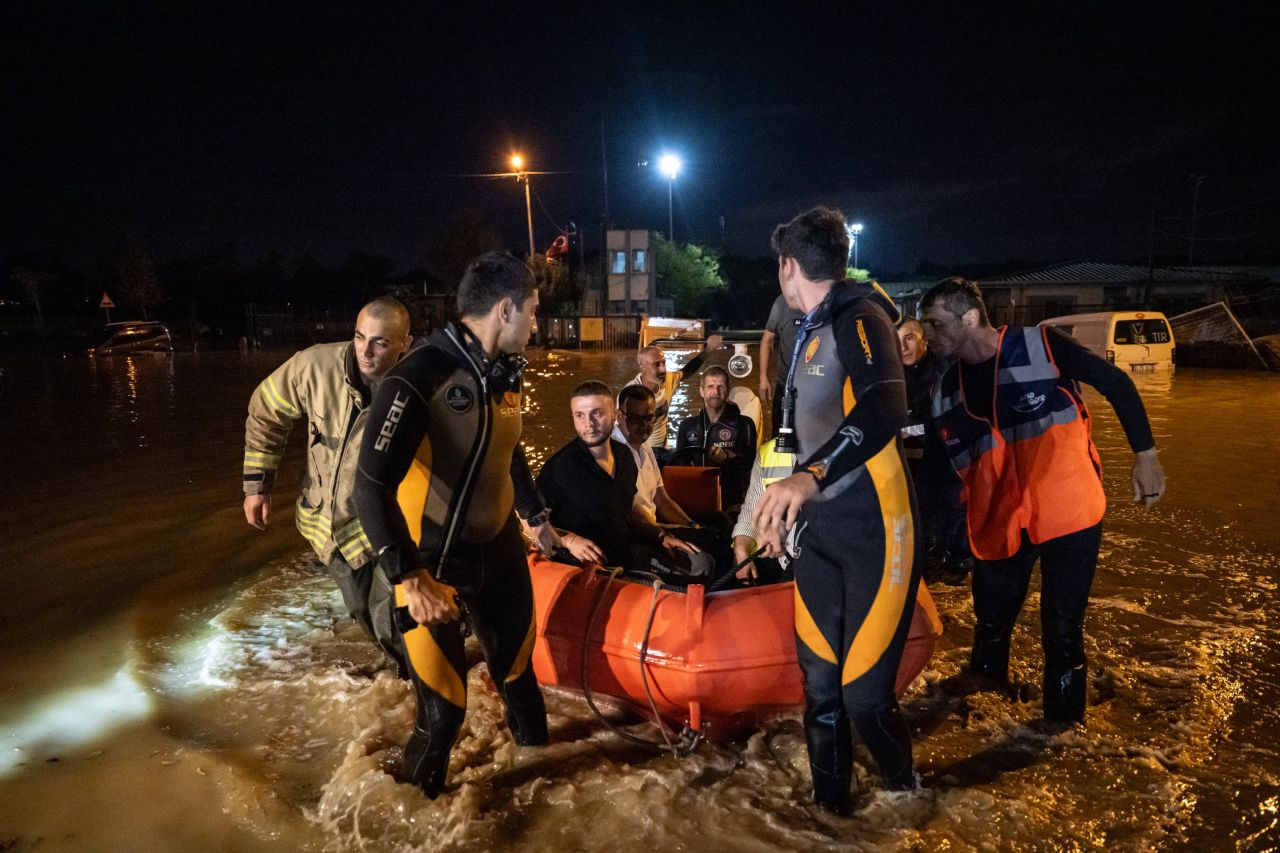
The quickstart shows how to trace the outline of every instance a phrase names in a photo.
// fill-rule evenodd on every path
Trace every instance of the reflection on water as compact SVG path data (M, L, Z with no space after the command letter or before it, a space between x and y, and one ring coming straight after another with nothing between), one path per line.
M1035 589L1014 640L1013 676L1022 686L1017 698L967 690L948 680L964 663L972 618L967 589L933 589L946 631L933 662L903 700L928 788L921 794L885 794L860 756L858 812L849 820L823 816L808 806L808 774L799 720L788 714L737 741L708 745L686 760L648 753L603 731L577 697L549 692L552 746L525 750L512 744L482 665L469 678L470 710L450 767L451 790L433 802L391 775L412 720L412 699L341 612L340 599L292 529L286 493L265 535L247 528L239 510L239 457L247 395L285 353L0 363L9 493L27 496L0 516L0 556L9 570L0 615L5 625L0 720L7 773L0 781L5 836L95 839L70 849L107 849L142 845L399 849L690 849L711 838L720 849L1269 848L1280 834L1279 630L1270 614L1280 606L1280 530L1274 523L1280 419L1280 377L1189 370L1138 378L1171 484L1167 500L1147 514L1130 501L1129 451L1106 401L1090 395L1110 505L1087 631L1092 670L1089 728L1051 736L1036 729L1040 659ZM632 354L535 353L528 374L526 445L534 467L572 436L566 396L578 382L597 377L617 388L636 374ZM165 807L146 787L158 778L183 810L181 821L142 820ZM678 420L697 392L685 383L671 417ZM299 430L282 480L297 481ZM67 806L48 789L82 793ZM105 779L112 798L93 798Z

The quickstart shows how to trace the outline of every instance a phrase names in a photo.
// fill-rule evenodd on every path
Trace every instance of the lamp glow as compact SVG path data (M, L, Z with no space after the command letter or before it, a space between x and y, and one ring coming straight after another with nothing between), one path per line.
M682 167L682 162L679 156L672 153L663 153L659 159L658 166L661 173L670 180L673 180L678 174Z

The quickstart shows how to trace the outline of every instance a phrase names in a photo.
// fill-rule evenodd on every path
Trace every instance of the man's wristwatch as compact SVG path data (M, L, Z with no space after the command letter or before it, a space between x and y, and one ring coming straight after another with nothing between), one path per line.
M525 519L526 524L532 528L538 527L550 520L550 510L545 508Z

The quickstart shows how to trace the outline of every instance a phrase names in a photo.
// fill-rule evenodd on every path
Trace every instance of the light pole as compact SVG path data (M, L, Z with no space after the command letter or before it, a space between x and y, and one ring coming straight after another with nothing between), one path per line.
M524 157L518 153L511 156L510 162L518 182L524 182L529 249L529 256L531 260L535 251L532 222L529 174L524 169Z
M846 231L850 239L853 258L853 268L858 269L858 238L863 229L862 223L851 223L846 225Z
M672 153L663 153L659 159L658 166L663 175L668 178L668 215L669 222L668 239L674 243L673 216L673 187L674 181L682 166L680 157Z

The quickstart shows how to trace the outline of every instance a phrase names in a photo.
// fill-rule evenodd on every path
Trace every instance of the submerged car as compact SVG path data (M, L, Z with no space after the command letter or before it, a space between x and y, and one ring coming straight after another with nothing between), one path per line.
M153 321L128 321L107 324L106 329L111 335L105 342L88 350L88 355L95 356L141 352L173 352L173 347L170 332L163 324Z

